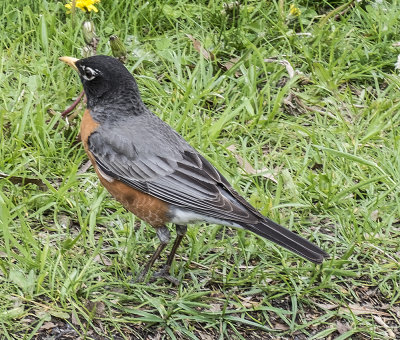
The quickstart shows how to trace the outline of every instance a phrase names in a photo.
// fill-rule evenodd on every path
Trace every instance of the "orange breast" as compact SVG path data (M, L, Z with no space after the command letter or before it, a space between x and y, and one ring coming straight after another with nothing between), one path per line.
M109 181L103 177L97 166L95 160L88 147L88 137L98 128L99 123L94 120L90 114L89 110L86 110L82 118L80 131L83 144L86 152L100 180L103 185L117 201L118 201L128 210L140 218L154 227L160 227L164 225L168 222L168 204L156 198L145 193L143 193L117 180Z

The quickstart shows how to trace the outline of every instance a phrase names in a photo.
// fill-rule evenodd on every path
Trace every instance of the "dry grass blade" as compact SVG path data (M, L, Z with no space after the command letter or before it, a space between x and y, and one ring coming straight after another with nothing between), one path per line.
M299 71L295 71L289 62L285 59L277 60L279 59L266 58L268 59L264 59L264 62L269 63L277 63L281 65L285 66L286 69L288 73L290 79L291 79L296 75L294 74L299 73Z
M215 57L213 53L205 49L199 40L195 39L192 35L188 34L185 35L193 42L194 49L195 48L206 60L211 61L215 60Z
M315 303L315 305L324 310L331 310L335 309L339 307L339 305L335 304L327 304L319 303Z
M341 307L339 310L339 314L346 314L350 311L355 315L363 315L368 314L386 316L390 316L390 314L389 313L370 308L367 306L362 306L358 304L350 304L346 307Z
M242 58L237 57L233 57L235 58L232 58L228 61L222 64L219 64L220 68L224 70L224 71L228 71L229 70L237 64L237 62ZM243 75L241 71L236 70L235 73L235 77L237 78Z
M231 145L226 148L228 149L234 156L238 162L241 167L245 170L245 172L251 175L261 175L265 178L270 180L276 183L278 182L274 175L272 173L271 174L269 169L265 168L258 170L254 169L254 167L246 160L241 157L237 151L235 145Z
M91 166L91 161L86 161L79 169L77 173L79 174L83 174L87 172L87 171Z
M385 323L383 319L379 316L374 315L373 317L375 321L379 324L384 327L387 332L389 337L392 338L396 338L396 336L392 329Z

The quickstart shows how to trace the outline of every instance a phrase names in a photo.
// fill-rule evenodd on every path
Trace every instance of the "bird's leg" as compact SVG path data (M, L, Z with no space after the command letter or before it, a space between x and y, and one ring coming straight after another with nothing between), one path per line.
M149 270L160 255L169 242L170 240L170 233L167 227L163 226L164 227L157 228L156 231L158 237L160 241L160 245L158 247L155 252L147 263L137 279L137 283L143 281L147 274Z
M181 225L176 225L176 229L177 235L170 253L167 259L167 261L163 268L158 272L154 274L154 276L159 277L163 277L172 283L176 285L179 285L179 280L170 275L170 268L177 250L183 238L187 231L187 226Z
M170 267L172 263L178 247L180 247L179 246L187 231L187 226L183 225L176 225L176 231L177 235L170 253L167 260L166 266Z

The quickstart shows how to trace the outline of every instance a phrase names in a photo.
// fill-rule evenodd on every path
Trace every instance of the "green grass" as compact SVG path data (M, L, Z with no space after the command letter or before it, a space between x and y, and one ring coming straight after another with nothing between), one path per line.
M225 10L223 1L101 1L98 13L92 15L101 39L98 49L100 54L111 54L106 37L116 33L124 42L129 52L127 67L135 74L144 102L210 160L251 203L266 215L317 243L333 257L319 267L249 233L212 225L191 226L172 269L183 284L176 288L163 280L141 285L132 280L158 244L154 230L127 212L100 186L92 168L83 174L78 171L87 159L77 138L79 118L68 124L57 114L71 104L82 88L75 73L57 60L61 55L79 56L83 42L80 26L86 15L78 11L73 21L60 1L20 1L0 3L0 114L0 171L11 176L0 181L0 339L30 339L62 333L88 339L143 339L161 334L161 338L184 339L277 339L386 339L391 336L399 337L400 267L400 187L399 75L394 67L400 48L393 45L400 38L400 1L364 1L350 6L346 1L297 1L301 16L289 16L291 1L243 1L241 7ZM237 163L238 154L256 169L273 175L275 182L258 173L247 173ZM190 34L216 56L213 62L202 57L186 34ZM296 73L291 80L284 65L264 60L273 58L289 61ZM34 184L12 183L19 177L42 180L45 190ZM221 65L236 57L234 67L227 71Z

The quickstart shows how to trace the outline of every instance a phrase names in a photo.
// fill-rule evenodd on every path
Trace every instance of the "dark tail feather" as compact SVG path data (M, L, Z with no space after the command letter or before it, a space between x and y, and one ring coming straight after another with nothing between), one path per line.
M297 254L314 263L322 263L324 259L330 257L327 253L312 243L289 230L266 218L265 220L253 225L243 225L244 228L272 241L296 254Z

